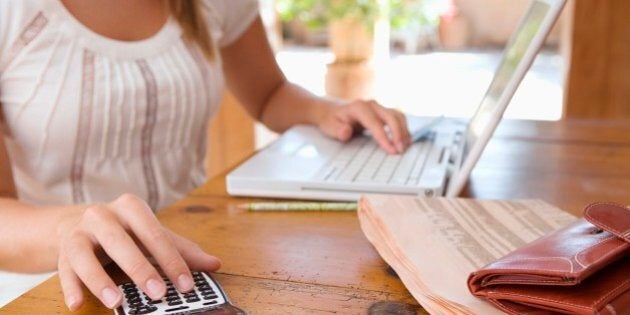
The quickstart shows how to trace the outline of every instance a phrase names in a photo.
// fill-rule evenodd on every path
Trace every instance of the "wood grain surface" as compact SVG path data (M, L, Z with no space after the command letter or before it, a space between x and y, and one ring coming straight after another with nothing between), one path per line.
M624 0L579 0L572 3L566 8L573 11L571 15L572 19L568 41L570 46L567 63L569 68L565 91L565 103L564 116L570 118L630 119L630 61L630 33L627 29L630 25L630 1Z
M402 314L422 312L401 283L362 235L355 213L321 212L297 213L257 213L237 209L236 205L253 199L228 197L223 173L173 205L159 212L158 217L164 225L197 242L204 248L222 259L223 266L216 276L234 303L254 314L316 314L331 313L354 314L384 314L398 309ZM578 215L586 203L604 200L630 204L630 128L629 124L581 121L541 122L506 121L502 124L475 169L465 192L470 197L491 199L540 198ZM0 310L2 314L66 313L58 278L53 277ZM91 297L78 314L113 314L101 305ZM108 268L119 282L125 277L114 267Z

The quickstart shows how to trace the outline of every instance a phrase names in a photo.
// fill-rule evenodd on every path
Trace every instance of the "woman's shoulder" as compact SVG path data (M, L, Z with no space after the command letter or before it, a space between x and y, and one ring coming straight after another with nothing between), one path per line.
M228 45L240 36L253 21L258 16L259 6L258 0L201 0L201 8L211 28L214 37L221 47Z

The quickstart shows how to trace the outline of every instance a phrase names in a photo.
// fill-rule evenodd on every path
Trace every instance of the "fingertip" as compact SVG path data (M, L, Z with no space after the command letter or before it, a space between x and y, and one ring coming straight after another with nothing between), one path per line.
M213 272L221 268L222 263L219 259L214 256L210 255L204 252L203 254L196 257L194 261L190 261L189 265L192 271L193 270Z
M122 302L122 296L119 291L116 290L118 289L109 288L111 287L105 287L101 292L101 300L105 306L111 309L114 309L119 306Z
M187 272L182 274L177 277L177 287L180 292L185 293L186 293L194 289L194 281L191 275Z
M66 305L71 312L73 312L79 309L83 302L81 297L72 296L68 296L65 300Z
M158 278L150 278L150 279L146 281L145 286L146 288L145 293L150 296L153 300L158 300L164 297L166 293L167 290L166 285L162 279Z
M387 145L381 145L382 148L389 154L394 155L398 153L396 148L390 143L385 144Z
M352 131L353 133L352 127L346 124L344 124L338 128L337 134L337 138L342 141L346 141L350 139L352 136Z
M209 254L208 261L208 267L209 271L215 271L221 268L222 264L221 260L213 256L210 256Z

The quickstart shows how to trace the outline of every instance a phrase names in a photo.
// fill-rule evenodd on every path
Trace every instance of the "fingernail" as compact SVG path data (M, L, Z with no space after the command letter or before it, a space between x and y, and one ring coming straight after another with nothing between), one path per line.
M210 259L212 265L213 266L209 268L209 271L214 271L221 268L222 262L217 258L213 256L209 255L207 255Z
M146 287L148 292L146 292L152 299L157 300L161 298L164 294L165 289L165 285L162 282L152 278L153 279L149 279L146 283Z
M65 302L67 306L70 311L74 311L76 309L77 305L77 299L73 296L68 296L67 298L66 296Z
M185 274L181 274L177 279L179 289L187 291L193 288L193 283L192 279L189 275Z
M119 293L111 288L107 287L102 290L102 294L101 294L104 304L109 308L114 308L118 302L119 298Z
M397 141L395 145L398 152L398 153L402 153L404 150L404 145L403 147L402 143L398 142Z

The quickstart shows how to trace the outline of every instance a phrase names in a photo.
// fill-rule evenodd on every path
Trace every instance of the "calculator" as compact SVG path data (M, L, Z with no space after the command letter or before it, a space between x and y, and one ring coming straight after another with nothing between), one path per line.
M168 278L163 279L167 287L167 291L164 297L159 300L153 300L143 292L132 282L122 284L118 286L122 292L124 297L122 305L115 310L115 314L120 315L126 315L147 314L156 315L160 314L177 315L191 314L200 315L233 315L248 314L244 311L231 303L218 283L209 275L203 272L192 272L195 285L193 290L187 293L179 293Z

